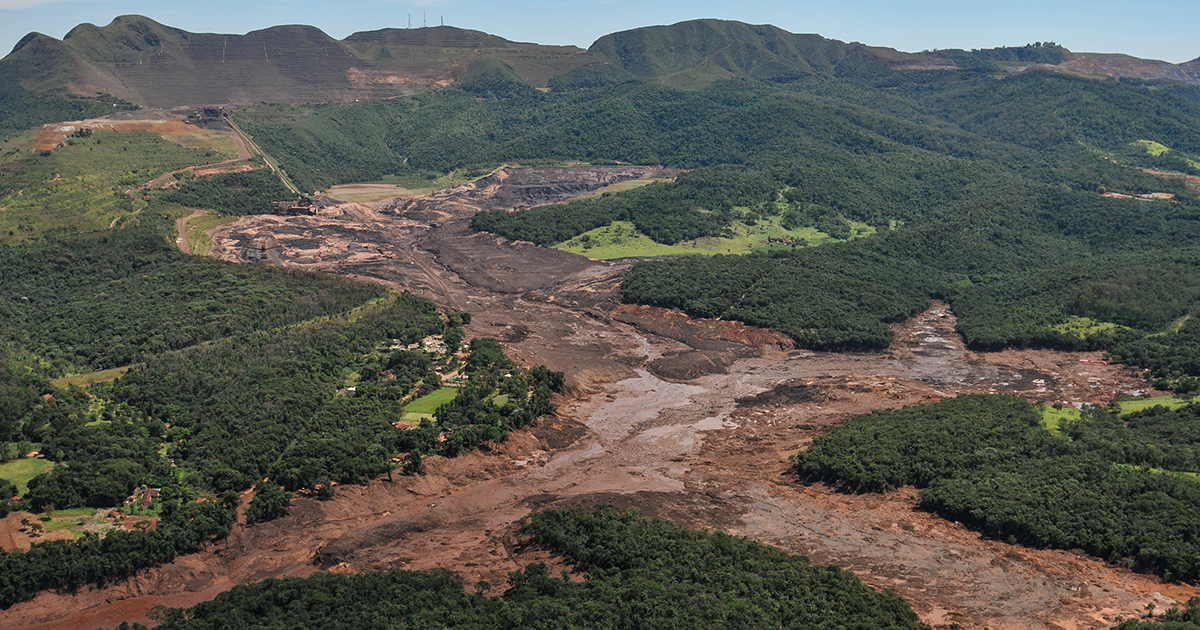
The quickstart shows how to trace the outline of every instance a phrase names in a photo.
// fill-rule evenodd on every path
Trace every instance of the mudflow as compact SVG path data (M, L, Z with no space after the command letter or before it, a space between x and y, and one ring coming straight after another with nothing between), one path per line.
M544 364L567 373L569 390L556 416L501 443L452 460L429 460L427 475L341 488L335 501L295 500L289 517L252 527L238 525L227 540L121 583L71 594L46 593L1 613L0 627L93 628L146 619L155 606L192 606L240 583L320 571L450 568L471 584L486 579L499 594L510 571L539 560L558 570L571 568L524 544L517 529L523 516L543 507L602 503L631 506L689 527L719 529L849 568L874 587L896 589L930 625L981 628L1110 628L1117 616L1136 617L1152 601L1160 608L1199 592L1122 570L1076 552L1032 549L983 538L959 524L914 509L916 492L906 488L880 495L851 495L800 483L788 473L789 457L845 418L877 408L926 403L963 392L1004 392L1050 401L1101 403L1139 387L1124 369L1102 364L1099 355L1043 351L969 352L954 331L955 316L943 303L897 328L894 347L880 353L821 353L798 350L781 334L723 321L698 320L660 309L620 304L618 286L629 261L605 262L471 231L469 218L481 209L511 209L561 201L623 180L673 175L663 168L507 169L481 181L422 197L361 204L327 201L316 217L255 216L212 231L213 256L235 261L257 261L348 275L427 295L444 307L473 313L469 335L498 337L521 365Z

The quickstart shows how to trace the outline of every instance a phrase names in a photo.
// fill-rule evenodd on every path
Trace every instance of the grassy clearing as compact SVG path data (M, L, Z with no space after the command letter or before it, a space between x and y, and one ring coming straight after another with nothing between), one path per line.
M413 401L404 407L404 411L413 413L424 414L431 414L439 407L443 404L449 402L454 399L458 392L458 389L453 387L443 387L423 397Z
M1172 409L1178 408L1190 403L1195 399L1172 396L1158 396L1160 397L1127 399L1120 401L1120 414L1126 414L1151 408L1155 406L1162 406Z
M109 382L124 375L132 366L121 367L65 377L52 380L51 384L60 389L65 389L72 386L85 387L98 383L104 383Z
M1147 153L1156 157L1167 153L1172 150L1168 147L1155 141L1147 140L1139 140L1134 143L1144 148Z
M1064 407L1060 409L1049 406L1045 406L1042 411L1042 418L1043 426L1052 433L1058 435L1061 431L1061 426L1064 421L1075 420L1081 417L1081 412L1077 409L1073 407Z
M1147 140L1139 140L1133 143L1143 148L1149 155L1157 157L1173 151L1168 147L1155 141ZM1200 162L1188 156L1179 155L1189 164L1195 168L1200 168ZM1180 154L1176 151L1176 155Z
M1052 330L1083 339L1105 332L1111 332L1123 327L1115 323L1098 321L1090 318L1075 316L1071 316L1066 322L1052 327Z
M780 217L771 217L752 226L737 224L733 225L734 236L730 238L707 237L672 245L659 244L639 232L631 222L618 221L604 227L598 228L559 244L554 247L596 259L612 259L630 257L674 256L685 255L740 254L758 250L790 248L788 244L768 244L768 238L792 238L800 246L816 245L828 241L828 235L813 228L787 230L782 227ZM852 223L856 235L851 238L862 238L873 234L875 229L865 224Z
M1120 414L1124 415L1158 406L1164 406L1170 409L1178 408L1190 403L1195 399L1172 396L1160 396L1149 398L1135 398L1120 400ZM1081 413L1078 409L1068 406L1058 409L1051 406L1045 406L1042 411L1043 426L1053 433L1059 434L1062 423L1069 420L1075 420L1081 417Z
M197 133L186 135L170 135L164 137L186 148L201 149L209 149L220 154L227 159L238 158L239 152L237 144L232 138L219 132L197 129Z
M581 200L598 198L606 193L616 193L628 191L658 182L669 182L675 180L672 178L658 178L656 179L645 179L631 180L620 182L603 187L589 194L574 198L573 200Z
M1159 468L1141 468L1142 469L1154 474L1165 474L1200 482L1200 473L1168 470ZM1128 464L1114 464L1116 467L1133 470L1141 467Z
M88 232L116 227L141 211L147 205L144 200L129 196L125 191L165 173L191 165L212 163L224 157L213 149L189 149L167 141L149 131L123 133L99 132L87 138L72 139L73 144L56 149L48 155L28 153L28 149L0 153L0 238L24 238L47 231L61 229Z
M444 387L414 401L404 407L402 420L417 423L425 419L434 420L433 412L442 405L454 399L458 392L458 388L450 387Z
M0 464L0 478L6 479L12 482L17 486L19 494L23 496L28 492L28 482L34 477L53 469L53 463L47 460L38 458L24 458Z
M202 215L189 218L186 223L186 228L189 250L194 255L207 256L211 250L212 244L209 231L219 226L235 222L240 218L235 216L225 216L210 212Z

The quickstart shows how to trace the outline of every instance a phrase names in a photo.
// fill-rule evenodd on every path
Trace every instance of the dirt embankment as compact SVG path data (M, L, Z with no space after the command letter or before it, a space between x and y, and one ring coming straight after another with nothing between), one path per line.
M250 528L239 526L227 541L119 584L72 594L47 593L0 614L0 627L91 628L144 618L153 605L181 606L208 599L235 584L320 570L361 571L400 566L417 569L450 568L472 584L482 578L502 589L508 572L545 556L522 547L517 527L530 510L551 506L602 502L630 505L688 526L725 530L852 569L875 587L896 589L930 624L1001 628L1109 628L1117 616L1136 617L1150 601L1185 600L1197 590L1112 568L1100 561L1069 552L1034 550L985 539L961 526L915 510L912 490L856 497L798 483L788 472L788 457L845 418L877 408L930 402L961 392L1012 392L1034 399L1097 403L1142 385L1120 367L1101 364L1097 354L1019 351L978 355L965 349L954 329L954 316L943 304L896 328L896 343L885 353L827 353L799 351L778 334L727 322L700 321L662 310L620 305L618 287L625 266L465 232L466 220L481 207L509 207L569 193L540 179L567 176L590 183L571 192L643 173L609 170L557 171L539 169L502 174L492 180L413 200L338 205L311 217L251 217L213 231L214 254L239 262L269 238L276 264L347 274L426 294L445 307L472 312L471 335L500 337L517 362L567 371L569 388L556 417L499 445L452 460L430 460L428 475L342 488L333 502L297 499L289 517Z

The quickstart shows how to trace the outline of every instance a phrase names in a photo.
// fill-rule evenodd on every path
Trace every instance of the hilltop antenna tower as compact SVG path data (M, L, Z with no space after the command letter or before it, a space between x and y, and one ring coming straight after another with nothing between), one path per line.
M442 27L444 27L444 16L441 16L440 22Z
M423 24L422 28L427 28L426 12L427 11L423 10L423 21L422 19Z
M412 29L412 17L410 12L408 15L408 29Z

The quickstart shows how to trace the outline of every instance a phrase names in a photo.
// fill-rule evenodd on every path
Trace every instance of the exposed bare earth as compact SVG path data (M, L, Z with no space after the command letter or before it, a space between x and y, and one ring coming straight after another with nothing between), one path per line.
M888 352L831 354L799 351L782 335L729 322L695 320L659 309L619 305L617 287L628 262L597 262L572 254L469 232L469 216L482 208L511 208L560 200L624 179L669 176L663 169L520 169L427 197L329 207L313 217L254 216L213 230L213 255L230 260L264 259L296 268L334 271L429 295L443 306L472 312L471 335L500 337L520 364L542 363L567 372L569 389L557 417L484 452L428 463L428 475L347 487L330 503L298 498L287 518L249 528L239 525L227 541L122 583L71 595L48 593L0 614L0 627L91 628L144 618L154 605L181 606L211 598L234 584L325 569L341 571L446 567L461 573L469 584L481 579L503 586L508 571L546 556L521 547L516 525L529 511L549 506L601 502L635 506L684 525L725 530L852 569L873 586L897 589L929 623L997 628L1106 628L1117 616L1136 617L1147 603L1186 599L1197 590L1116 569L1077 553L1036 550L985 539L962 526L915 510L912 489L857 497L795 482L786 459L829 427L869 409L930 402L961 392L1009 392L1047 401L1103 402L1140 386L1123 368L1102 364L1098 354L1021 351L979 354L963 349L952 313L942 304L897 328L897 341Z

